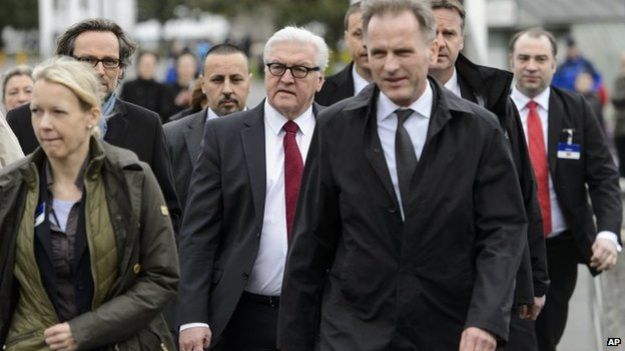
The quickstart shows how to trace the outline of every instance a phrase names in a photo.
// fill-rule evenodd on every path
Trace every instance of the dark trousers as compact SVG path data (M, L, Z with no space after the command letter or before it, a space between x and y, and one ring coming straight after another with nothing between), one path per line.
M546 240L548 271L551 282L547 293L545 305L536 322L536 334L540 351L554 351L562 336L567 322L569 301L574 291L577 279L578 259L577 251L573 239L570 235L563 235L555 238Z
M277 339L278 299L274 298L265 297L244 292L230 320L223 333L222 338L218 345L215 349L222 351L276 351Z
M500 350L509 351L538 351L538 346L535 331L535 322L531 320L523 320L519 318L518 310L514 309L512 310L510 328L508 341L505 347Z

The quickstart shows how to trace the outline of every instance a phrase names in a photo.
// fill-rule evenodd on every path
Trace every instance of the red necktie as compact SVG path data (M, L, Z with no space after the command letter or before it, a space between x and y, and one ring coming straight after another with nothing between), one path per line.
M527 104L529 111L527 120L528 140L528 144L529 152L537 184L537 193L543 221L543 228L545 237L552 232L551 209L549 187L549 168L541 121L537 109L536 101L532 100Z
M303 162L296 140L296 134L299 129L297 124L290 120L284 124L283 128L286 132L283 139L283 143L285 156L285 172L284 176L286 213L287 236L290 242L293 221L296 209L297 201L301 180L303 168Z

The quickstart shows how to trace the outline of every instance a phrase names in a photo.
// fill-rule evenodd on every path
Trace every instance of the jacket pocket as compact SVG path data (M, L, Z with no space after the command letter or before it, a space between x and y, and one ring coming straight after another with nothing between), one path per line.
M5 350L9 350L15 346L16 351L18 349L23 349L26 345L20 345L18 348L18 345L23 343L27 341L31 342L27 345L30 345L36 342L38 345L43 339L42 334L40 340L36 341L38 332L37 330L33 330L28 332L17 335L7 339L5 345Z
M148 326L140 331L137 335L141 350L146 351L171 351L175 350L172 337L160 313Z

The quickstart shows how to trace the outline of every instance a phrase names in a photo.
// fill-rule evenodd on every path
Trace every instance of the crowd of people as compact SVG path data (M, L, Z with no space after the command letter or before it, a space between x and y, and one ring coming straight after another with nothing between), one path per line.
M0 343L7 350L286 350L367 350L555 351L566 326L569 300L576 286L578 264L586 264L593 276L615 267L621 247L622 208L617 167L611 156L601 116L601 81L575 56L564 62L568 70L577 69L571 91L555 86L558 53L555 36L540 27L515 33L509 44L511 72L475 63L462 54L466 10L458 0L369 0L351 4L345 15L345 41L353 61L337 74L325 78L330 52L323 38L303 28L290 26L277 30L266 42L263 54L265 99L256 106L246 106L252 79L246 51L230 43L214 45L200 61L201 72L196 79L197 57L187 53L177 58L178 79L169 86L154 79L159 56L147 50L137 54L137 78L117 89L138 47L118 24L102 18L84 20L69 27L57 40L56 56L31 68L19 66L4 73L2 99L8 114L0 120ZM625 56L623 74L617 81L611 99L617 111L615 143L620 156L625 148Z

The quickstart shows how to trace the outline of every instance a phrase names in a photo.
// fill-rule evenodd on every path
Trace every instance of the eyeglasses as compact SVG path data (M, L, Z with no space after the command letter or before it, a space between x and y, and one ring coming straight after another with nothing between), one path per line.
M73 57L77 60L81 62L87 63L95 67L97 66L99 62L101 62L104 68L111 69L117 68L121 65L121 60L113 58L110 58L106 57L102 59L99 59L95 57L88 56L86 57Z
M287 69L290 70L292 76L299 79L304 78L308 75L309 72L314 71L319 71L321 67L308 67L301 65L287 66L281 63L268 63L266 65L269 71L272 75L280 77L283 76Z

